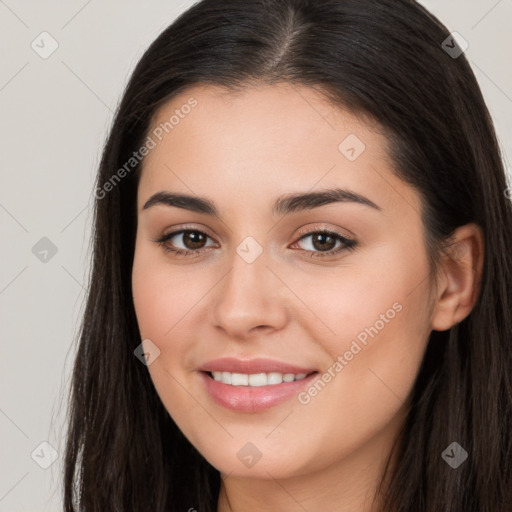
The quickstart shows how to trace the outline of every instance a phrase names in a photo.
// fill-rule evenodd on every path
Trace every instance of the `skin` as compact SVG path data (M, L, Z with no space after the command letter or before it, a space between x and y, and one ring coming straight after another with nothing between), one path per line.
M443 258L438 276L430 272L420 214L421 199L417 191L394 175L385 137L379 127L327 102L319 90L282 84L252 86L237 94L217 87L196 85L165 104L154 117L152 128L165 121L193 96L198 103L146 156L138 191L138 225L132 278L134 302L142 339L150 339L161 353L147 368L163 404L188 439L223 476L217 511L315 511L326 510L372 512L372 499L393 441L406 416L408 400L431 330L446 330L470 314L482 265L483 244L481 230L472 223L456 230L452 254ZM264 357L326 371L362 331L377 322L396 302L403 307L325 387L305 405L295 398L259 413L240 413L223 408L210 398L198 373L198 367L214 358L229 356L245 359ZM317 191L336 187L348 188L375 202L381 210L353 202L339 202L281 216L270 212L275 198L289 193ZM165 205L142 209L148 198L162 190L210 198L219 209L218 217ZM184 227L206 233L199 257L176 256L154 241L164 234ZM314 244L311 234L325 227L357 241L357 248L323 258L307 256L341 246ZM350 134L355 134L367 148L352 162L337 147ZM250 265L235 250L249 235L264 249L260 256ZM263 454L254 467L245 467L236 454L249 441ZM167 245L193 250L194 246L184 235L176 235ZM310 236L298 235L300 228L308 229Z

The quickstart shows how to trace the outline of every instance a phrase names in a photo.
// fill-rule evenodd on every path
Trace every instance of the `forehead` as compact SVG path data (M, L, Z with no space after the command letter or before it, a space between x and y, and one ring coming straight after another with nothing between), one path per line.
M397 190L409 187L394 175L387 147L387 139L378 125L366 121L342 108L334 105L318 90L309 87L284 84L252 86L235 91L215 86L196 85L180 93L161 107L154 116L148 133L157 143L144 160L140 189L139 205L150 194L162 189L177 189L184 193L213 196L226 203L237 202L248 205L255 199L287 193L340 186L354 190L365 190L367 196L381 197L380 204L396 202L397 195L411 195L410 200L416 202L413 190Z
M208 141L230 146L232 150L243 146L244 153L249 156L263 147L267 148L278 145L288 149L293 147L295 155L301 153L297 146L306 144L309 151L318 146L318 153L327 146L334 147L337 153L341 136L350 134L357 135L371 145L373 150L382 149L381 156L385 156L386 138L371 126L376 126L374 122L365 122L346 109L334 104L318 89L284 83L271 85L265 84L248 86L235 90L209 85L196 85L180 93L158 109L153 117L150 130L159 132L157 139L174 139L181 142L183 138L201 137L201 150L209 149ZM191 144L199 141L191 140Z

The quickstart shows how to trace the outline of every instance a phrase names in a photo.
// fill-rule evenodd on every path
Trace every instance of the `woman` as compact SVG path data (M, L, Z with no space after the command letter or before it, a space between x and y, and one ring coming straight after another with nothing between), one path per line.
M87 305L73 377L65 474L65 510L210 511L280 510L505 512L512 509L512 319L512 257L512 209L505 192L507 185L492 122L458 39L420 5L410 0L264 0L203 0L184 13L152 43L134 70L121 102L100 164L96 192L94 257Z

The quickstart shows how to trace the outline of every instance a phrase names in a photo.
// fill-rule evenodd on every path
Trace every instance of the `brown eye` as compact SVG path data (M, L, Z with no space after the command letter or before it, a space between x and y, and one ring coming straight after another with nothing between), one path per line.
M322 251L327 250L331 250L335 247L336 243L335 238L328 234L322 233L317 233L312 236L312 243L315 249Z
M304 243L302 250L307 253L311 258L319 257L321 258L339 253L345 250L354 250L357 245L356 241L348 238L334 231L316 230L302 235L300 239L295 243L298 244L308 239L312 240L308 244Z
M193 250L202 248L204 246L207 237L202 233L198 231L186 231L182 232L182 240L187 249Z
M154 241L162 246L167 251L172 252L178 255L198 255L202 250L207 248L206 243L210 237L206 234L198 230L183 230L171 232Z

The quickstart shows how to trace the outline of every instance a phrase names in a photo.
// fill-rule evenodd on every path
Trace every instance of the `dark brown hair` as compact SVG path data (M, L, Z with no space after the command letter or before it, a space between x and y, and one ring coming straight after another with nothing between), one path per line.
M135 207L139 168L135 168L106 192L104 186L142 144L156 109L180 92L198 83L221 85L233 90L258 82L275 83L279 81L321 88L335 104L374 119L387 133L396 174L419 190L423 201L422 218L432 263L456 227L475 221L484 232L485 260L477 302L468 317L448 331L432 332L413 390L410 410L396 447L397 465L382 488L382 512L511 512L512 503L512 208L504 193L507 185L494 129L477 82L464 55L455 58L442 47L450 32L422 6L411 0L203 0L185 12L152 43L135 68L117 110L99 168L95 208L93 262L73 376L64 475L65 511L112 512L216 511L220 474L195 450L173 422L156 393L147 370L132 353L141 342L133 304L131 278L137 220ZM454 440L470 454L466 462L453 470L440 456Z

